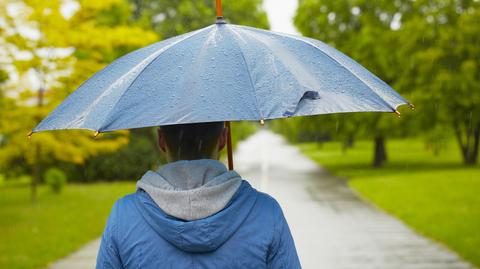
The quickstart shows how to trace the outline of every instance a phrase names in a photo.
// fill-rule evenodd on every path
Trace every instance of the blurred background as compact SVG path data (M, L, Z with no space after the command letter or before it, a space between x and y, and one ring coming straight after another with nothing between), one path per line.
M342 178L364 198L397 217L421 233L442 243L473 264L480 266L480 168L478 158L480 139L480 0L297 0L224 0L224 13L229 22L307 36L322 40L350 56L385 81L416 106L414 111L401 106L402 117L386 114L371 113L326 115L273 121L262 127L255 123L234 123L234 143L246 138L260 128L268 128L282 135L305 154L333 174ZM39 133L27 140L27 133L81 83L115 59L131 51L155 42L209 25L214 22L214 1L206 0L0 0L0 268L40 268L70 253L100 235L113 202L120 197L135 190L134 183L149 169L154 169L165 161L155 145L155 129L141 129L102 134L95 140L91 131L66 131Z

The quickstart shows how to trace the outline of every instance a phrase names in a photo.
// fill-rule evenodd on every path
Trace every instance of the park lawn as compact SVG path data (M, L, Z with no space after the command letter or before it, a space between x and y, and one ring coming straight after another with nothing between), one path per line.
M480 266L480 166L468 167L462 165L459 151L455 142L451 141L439 155L435 156L425 148L421 140L410 139L388 141L387 145L389 162L383 168L375 169L371 167L373 155L373 143L369 141L358 141L353 148L342 154L340 143L330 142L320 145L313 143L305 143L299 145L302 151L308 156L325 167L334 174L349 180L349 185L365 198L384 210L396 216L422 234L442 243L476 266Z
M22 269L27 268L31 269L44 267L49 263L65 256L91 240L101 235L110 210L116 200L124 195L135 191L135 183L99 183L95 184L68 184L60 195L54 194L44 186L40 187L37 204L30 203L29 188L25 186L7 187L0 188L0 268Z

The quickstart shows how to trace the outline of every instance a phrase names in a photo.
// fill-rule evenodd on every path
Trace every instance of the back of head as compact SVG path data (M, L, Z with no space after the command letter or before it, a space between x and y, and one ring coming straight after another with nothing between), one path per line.
M211 158L217 153L219 140L224 128L224 122L210 122L208 123L204 123L182 124L161 126L160 128L165 140L167 146L169 150L169 157L173 160L184 160L207 159Z

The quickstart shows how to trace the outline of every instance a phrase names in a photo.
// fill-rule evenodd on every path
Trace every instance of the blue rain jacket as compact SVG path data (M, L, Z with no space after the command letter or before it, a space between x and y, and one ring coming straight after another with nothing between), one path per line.
M190 221L184 221L168 215L162 211L146 192L139 188L136 193L127 196L117 201L113 208L104 232L97 260L97 269L124 268L161 269L172 268L178 269L187 268L191 269L202 268L250 268L254 269L269 268L279 268L292 269L301 268L291 234L279 204L271 197L266 194L256 191L247 181L242 181L238 190L224 209L213 215L202 219Z

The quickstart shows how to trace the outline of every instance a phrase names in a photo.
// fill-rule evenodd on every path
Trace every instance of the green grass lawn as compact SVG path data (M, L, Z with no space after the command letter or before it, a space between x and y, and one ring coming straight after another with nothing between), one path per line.
M85 185L68 185L61 194L55 195L45 187L40 187L38 201L35 205L30 202L29 191L28 187L22 186L0 188L0 268L18 269L25 268L41 268L49 263L70 253L91 240L101 235L110 210L116 200L120 197L135 190L134 183L101 183Z
M299 144L305 154L321 164L334 174L349 180L349 185L357 191L365 198L390 213L401 219L419 232L444 244L475 265L480 266L480 166L466 167L462 165L459 151L454 141L448 144L443 152L436 156L424 148L424 144L418 140L397 140L387 142L389 160L385 167L378 169L371 168L373 152L373 143L368 141L358 141L355 146L344 154L339 143L332 142L321 145L311 143Z

